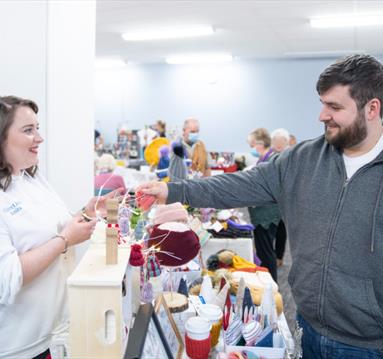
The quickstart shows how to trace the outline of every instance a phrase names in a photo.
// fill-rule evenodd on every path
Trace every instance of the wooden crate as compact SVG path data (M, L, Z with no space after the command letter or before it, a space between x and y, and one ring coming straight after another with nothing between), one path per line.
M137 271L133 271L128 264L131 249L127 247L119 247L117 264L111 265L105 265L105 245L99 244L91 244L88 250L73 273L68 279L69 308L70 312L70 358L75 359L88 359L95 358L121 359L125 351L128 335L125 327L129 328L132 315L132 286L132 281L137 281ZM122 283L125 275L126 296L122 295Z

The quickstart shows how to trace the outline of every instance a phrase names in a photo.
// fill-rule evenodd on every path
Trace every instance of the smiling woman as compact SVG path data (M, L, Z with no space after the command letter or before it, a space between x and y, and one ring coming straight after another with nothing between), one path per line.
M97 220L85 221L80 213L72 217L65 205L38 170L38 149L43 140L38 131L39 127L37 118L38 106L32 101L10 96L0 98L0 322L0 358L35 358L44 359L49 357L49 351L58 341L63 342L68 324L66 290L66 280L68 271L67 248L90 239ZM115 195L119 189L98 200L98 210L104 213L106 199ZM95 217L94 208L94 197L85 208L85 214L89 217Z

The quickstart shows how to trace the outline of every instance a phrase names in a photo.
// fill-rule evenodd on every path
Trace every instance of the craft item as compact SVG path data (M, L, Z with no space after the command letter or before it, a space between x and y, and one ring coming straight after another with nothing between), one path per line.
M243 323L240 317L241 316L235 315L228 327L225 334L225 341L227 345L233 345L235 346L240 340L242 336L242 331Z
M209 321L212 325L211 334L211 348L215 347L218 343L221 329L222 325L222 318L223 314L221 308L213 304L204 304L206 305L201 305L199 311L200 316L209 320Z
M156 251L156 255L161 265L173 267L184 265L197 256L200 249L200 246L198 236L183 223L175 222L168 222L158 226L154 226L150 234L148 242L148 248L152 248Z
M141 251L142 249L141 245L137 244L133 244L131 247L131 250L129 260L129 264L133 266L141 266L145 263L143 255Z
M170 160L169 154L170 152L170 148L168 145L164 145L160 147L159 152L159 156L160 156L158 164L156 173L159 178L162 179L168 176L167 170L169 166Z
M188 297L188 293L186 280L183 278L181 278L177 292L184 295L184 296Z
M188 220L188 214L186 208L179 202L167 205L157 205L154 216L154 224L160 224L168 222L177 222L177 221L186 223Z
M106 264L109 265L117 264L118 258L118 247L119 235L118 228L112 225L117 225L118 217L118 205L119 207L118 199L109 199L106 201L107 217L107 221L108 225L106 228Z
M146 266L147 274L149 278L161 276L161 268L159 262L154 253L147 255Z
M152 206L156 199L155 196L143 193L142 191L138 191L137 193L136 191L136 204L141 210L145 211L149 210L151 206Z
M250 291L248 287L245 287L243 300L242 309L242 320L246 319L245 318L245 309L247 314L254 304L251 296Z
M273 331L271 326L268 326L268 327L264 329L258 338L255 344L255 346L262 347L273 347Z
M152 302L154 298L153 293L153 288L151 283L150 282L146 282L143 286L141 290L141 301L144 303L150 303Z
M135 225L134 232L134 237L137 241L142 240L145 234L145 222L143 219L139 219L136 226Z
M244 294L245 288L245 282L243 277L241 277L239 283L238 289L236 295L236 311L237 313L242 312L242 307Z
M217 296L213 299L212 304L214 304L218 306L222 311L224 308L225 304L228 292L229 292L230 288L230 287L229 283L226 283L222 289L220 291Z
M225 210L221 210L217 212L217 219L220 221L226 221L230 218L232 217L232 212L230 210L226 209Z
M185 340L186 352L189 357L193 359L207 359L210 351L211 345L211 337L210 333L211 329L211 324L207 319L200 317L192 317L187 320L185 324L185 331L186 329Z
M120 235L123 237L125 237L129 235L129 231L130 225L129 227L130 219L130 212L128 208L123 206L119 211L119 215L118 222L120 231Z
M261 332L262 332L262 328L259 322L253 320L243 325L242 334L247 346L253 346Z
M215 294L213 290L211 278L208 276L204 276L199 295L204 298L205 303L212 303L214 299L215 295Z
M171 292L163 292L163 297L171 313L176 313L181 312L188 309L189 304L188 303L188 298L185 296L179 293Z
M260 311L267 320L267 323L265 323L265 327L267 325L272 325L274 328L277 324L277 317L276 308L274 300L274 297L271 284L268 284L265 289L263 294L262 301L260 307Z

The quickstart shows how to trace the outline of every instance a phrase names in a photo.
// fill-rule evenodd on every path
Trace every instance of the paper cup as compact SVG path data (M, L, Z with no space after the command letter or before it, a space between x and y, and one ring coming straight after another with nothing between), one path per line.
M191 339L186 333L185 337L185 342L186 354L192 359L206 359L208 358L211 346L210 343L211 339L210 332L208 336L208 337L202 340L197 340Z
M222 311L219 306L212 304L207 304L205 305L201 305L199 309L200 316L209 320L209 321L212 325L211 334L211 346L212 348L216 346L219 340L220 333L222 325L221 319L223 314Z
M209 337L212 326L210 322L205 318L199 317L191 317L193 318L189 318L185 324L185 328L187 336L191 339L199 341L207 339Z

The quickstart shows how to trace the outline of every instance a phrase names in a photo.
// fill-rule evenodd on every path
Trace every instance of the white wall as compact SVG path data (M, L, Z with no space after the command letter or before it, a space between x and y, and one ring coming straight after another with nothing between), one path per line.
M201 123L201 136L210 150L247 151L246 137L249 132L258 127L265 127L272 130L278 127L284 127L291 131L300 140L316 137L322 133L322 126L318 120L320 105L315 87L318 76L325 67L335 59L289 60L236 61L229 64L218 65L178 66L161 64L153 65L129 66L123 70L97 70L96 75L96 126L108 141L115 141L116 129L121 123L127 122L131 128L142 128L144 124L151 124L161 118L171 125L178 124L181 128L184 118L191 116L197 117Z
M15 95L35 100L40 107L39 116L41 132L45 140L40 152L40 166L50 182L72 210L79 209L89 198L93 192L93 71L95 47L95 0L72 1L0 1L0 42L1 46L0 67L0 95Z

